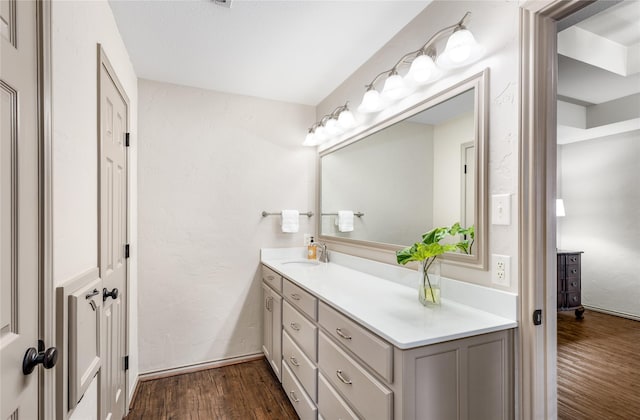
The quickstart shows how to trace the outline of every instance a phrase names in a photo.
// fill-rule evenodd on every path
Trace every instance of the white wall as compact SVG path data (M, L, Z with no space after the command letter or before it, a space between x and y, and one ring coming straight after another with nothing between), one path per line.
M438 156L434 161L434 175L433 210L434 226L450 226L454 223L461 222L465 226L461 219L462 213L462 172L461 168L462 162L462 144L474 141L474 113L469 113L434 126L434 156Z
M53 248L54 284L61 284L98 265L98 215L97 139L97 43L101 43L130 100L130 129L133 145L130 151L130 233L132 248L132 257L130 261L130 327L129 332L130 366L129 374L130 394L137 374L137 316L136 312L137 260L137 179L137 78L107 1L66 1L54 0L52 6L53 102ZM95 398L84 398L80 405L95 404ZM88 409L80 407L77 412Z
M140 371L149 372L260 352L261 338L261 296L259 266L259 248L302 246L304 232L315 233L316 218L301 217L300 233L295 234L280 233L279 217L261 218L261 211L277 212L284 208L315 210L316 157L313 150L301 146L306 128L314 118L313 107L221 93L144 80L138 83L140 104L139 205L140 264L139 303Z
M518 244L518 109L519 51L518 47L519 21L518 2L492 1L447 1L433 2L400 32L384 47L354 73L318 106L316 120L347 100L356 108L364 93L363 86L381 71L391 68L403 54L421 47L431 35L444 26L458 22L467 10L473 13L467 25L478 41L488 48L485 57L471 66L451 72L443 79L416 92L406 99L371 119L363 121L366 126L370 126L486 68L490 68L489 97L489 194L512 193L512 224L508 226L489 226L489 253L511 256L511 284L508 290L517 291ZM462 280L491 286L490 271L469 270L443 263L442 269L443 275ZM347 252L360 255L372 255L369 251L345 246L333 246ZM396 261L393 253L379 253L374 257L391 262Z
M637 164L640 160L640 130L630 133L559 146L559 197L563 198L567 216L559 219L559 245L562 249L584 251L582 258L582 304L628 315L640 317L640 274L637 269L637 263L640 259L638 240L640 236L640 188Z
M433 226L433 179L434 175L433 160L433 126L404 121L375 134L365 140L350 145L336 152L322 157L322 212L334 213L339 210L361 211L366 214L362 218L354 217L354 230L350 232L339 232L335 224L336 216L323 216L323 234L360 240L406 245L412 244L420 239L420 235ZM397 217L408 213L406 217Z

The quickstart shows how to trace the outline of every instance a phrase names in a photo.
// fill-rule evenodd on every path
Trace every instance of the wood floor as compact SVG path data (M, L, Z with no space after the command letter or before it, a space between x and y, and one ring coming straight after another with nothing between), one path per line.
M244 420L257 419L261 420L272 419L284 420L299 419L266 361L263 359L245 363L159 379L141 382L131 410L125 420L206 420L215 419Z
M558 419L563 420L575 420L640 419L640 322L591 311L586 311L583 320L576 320L572 312L558 313Z

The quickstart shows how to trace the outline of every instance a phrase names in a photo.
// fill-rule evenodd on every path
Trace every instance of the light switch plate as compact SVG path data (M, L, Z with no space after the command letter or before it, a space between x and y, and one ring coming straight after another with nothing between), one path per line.
M511 194L497 194L492 196L492 216L491 220L493 225L511 225Z

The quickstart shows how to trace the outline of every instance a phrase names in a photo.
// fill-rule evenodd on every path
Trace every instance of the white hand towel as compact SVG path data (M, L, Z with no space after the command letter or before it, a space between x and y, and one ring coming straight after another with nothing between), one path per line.
M354 212L350 210L338 210L338 230L341 232L350 232L354 230Z
M295 233L299 231L299 214L298 210L282 210L281 214L282 220L282 232L289 233Z

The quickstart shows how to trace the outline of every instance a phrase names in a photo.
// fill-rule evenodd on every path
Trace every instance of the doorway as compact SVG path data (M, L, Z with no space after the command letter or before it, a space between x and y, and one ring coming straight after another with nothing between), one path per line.
M640 22L640 3L636 1L600 1L558 22L557 147L557 194L563 208L557 220L558 272L558 311L587 309L585 317L559 312L557 321L558 345L558 418L632 418L640 411L640 402L633 393L640 383L640 365L637 361L637 341L640 336L640 277L634 265L640 256L636 243L640 232L640 190L637 163L640 159Z

